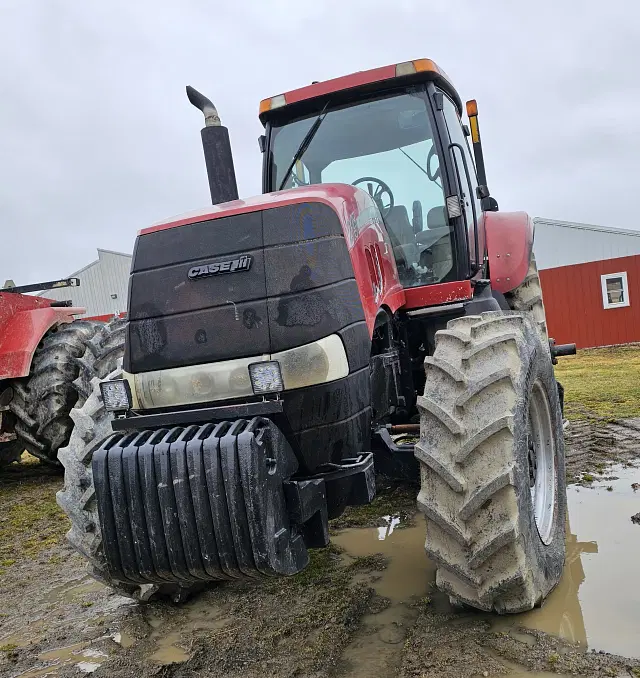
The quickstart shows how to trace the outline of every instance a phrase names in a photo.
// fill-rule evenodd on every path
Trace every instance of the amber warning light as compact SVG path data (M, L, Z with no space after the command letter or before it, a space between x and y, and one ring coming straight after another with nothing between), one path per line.
M472 142L476 144L480 142L479 128L478 123L478 111L477 104L476 100L471 100L466 102L466 108L469 119Z

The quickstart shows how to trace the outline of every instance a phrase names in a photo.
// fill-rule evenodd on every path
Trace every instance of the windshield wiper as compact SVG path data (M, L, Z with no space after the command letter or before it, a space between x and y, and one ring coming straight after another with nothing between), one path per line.
M399 147L398 150L399 150L417 167L428 177L430 178L428 172L416 161L407 153L406 153L402 147Z
M283 190L285 184L291 174L296 163L306 151L327 114L327 109L330 103L328 100L324 107L302 140L299 147L298 147L278 189L279 190Z

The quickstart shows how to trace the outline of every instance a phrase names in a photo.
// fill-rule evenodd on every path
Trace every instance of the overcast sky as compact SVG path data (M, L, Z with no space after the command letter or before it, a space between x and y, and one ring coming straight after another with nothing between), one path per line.
M162 218L207 205L208 193L199 135L201 116L187 101L183 88L189 83L210 96L230 131L241 197L260 192L261 159L256 140L262 129L256 116L260 99L318 80L419 57L431 57L449 74L463 99L478 99L489 185L503 210L522 209L533 215L627 228L638 228L640 137L637 128L640 105L640 6L635 0L581 0L518 2L511 0L261 0L181 0L111 0L107 2L72 0L0 0L0 283L11 277L19 284L65 276L95 259L97 247L131 253L136 231Z

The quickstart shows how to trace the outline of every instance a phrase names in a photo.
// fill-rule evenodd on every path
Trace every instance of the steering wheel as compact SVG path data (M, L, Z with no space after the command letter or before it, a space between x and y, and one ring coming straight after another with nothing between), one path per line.
M373 177L363 177L351 183L354 187L360 184L366 183L367 191L376 204L383 218L387 216L395 204L394 197L388 185L380 179ZM385 194L389 197L386 199L384 198Z
M431 171L431 162L437 151L435 145L436 144L432 144L427 157L426 164L426 169L428 178L435 183L437 183L441 176L441 171L439 163L434 172Z

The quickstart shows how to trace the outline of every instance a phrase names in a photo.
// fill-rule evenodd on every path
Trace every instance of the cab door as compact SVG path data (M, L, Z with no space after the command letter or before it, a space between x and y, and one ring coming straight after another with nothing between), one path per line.
M471 276L484 268L485 247L484 219L480 200L477 195L477 188L478 184L474 161L468 145L466 133L456 107L452 100L443 92L438 90L442 104L442 111L449 141L449 152L457 180L464 220L470 265L470 272Z

